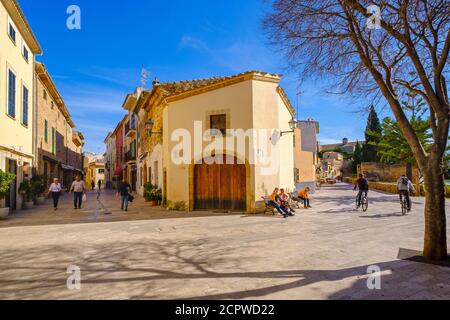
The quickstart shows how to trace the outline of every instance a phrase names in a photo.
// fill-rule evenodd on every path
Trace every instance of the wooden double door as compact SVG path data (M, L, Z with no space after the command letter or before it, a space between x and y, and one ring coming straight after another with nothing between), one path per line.
M204 162L195 165L194 172L194 204L195 210L221 210L242 211L246 211L246 197L247 193L246 176L246 165L238 163L236 158L227 156L223 156L223 164L207 164Z

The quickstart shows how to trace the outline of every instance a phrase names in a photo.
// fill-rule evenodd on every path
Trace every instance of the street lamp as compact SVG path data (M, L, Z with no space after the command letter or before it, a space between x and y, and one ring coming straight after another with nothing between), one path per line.
M292 131L283 131L280 133L280 137L281 137L286 134L293 133L294 133L294 132L297 127L297 119L296 121L294 117L289 121L289 126L291 130Z
M152 131L154 126L154 123L150 118L145 124L148 135L157 134L161 134L162 136L162 132L154 132Z

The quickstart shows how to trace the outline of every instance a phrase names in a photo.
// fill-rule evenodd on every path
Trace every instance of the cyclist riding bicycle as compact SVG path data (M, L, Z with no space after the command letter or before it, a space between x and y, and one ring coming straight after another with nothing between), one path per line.
M398 180L397 183L397 187L401 202L402 201L404 196L407 202L407 211L410 212L412 208L412 203L410 197L410 192L415 193L416 191L412 183L408 178L406 175L402 175Z
M355 192L358 188L359 189L358 198L357 196L358 201L357 202L359 207L361 206L361 202L363 194L364 192L366 197L367 197L369 190L369 185L368 181L364 178L363 174L361 174L360 173L359 178L356 182L354 189Z

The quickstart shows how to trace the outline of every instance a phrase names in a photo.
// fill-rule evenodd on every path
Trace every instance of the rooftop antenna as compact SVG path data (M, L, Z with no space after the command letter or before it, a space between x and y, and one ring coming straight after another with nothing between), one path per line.
M149 71L144 68L144 65L142 65L141 72L141 83L142 87L146 87L147 83L147 79L149 75Z

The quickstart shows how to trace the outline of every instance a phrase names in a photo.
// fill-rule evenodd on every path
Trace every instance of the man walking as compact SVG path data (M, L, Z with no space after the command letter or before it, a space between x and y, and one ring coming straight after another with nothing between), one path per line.
M94 191L95 189L95 183L93 179L91 182L91 190Z
M102 185L102 181L100 180L98 180L98 190L100 193Z
M128 211L128 202L129 202L131 186L129 185L125 179L123 179L118 189L118 194L120 194L121 198L121 210L124 211Z
M74 193L74 210L81 209L82 203L83 194L85 193L86 189L85 182L81 180L81 176L77 176L71 187L70 192Z

